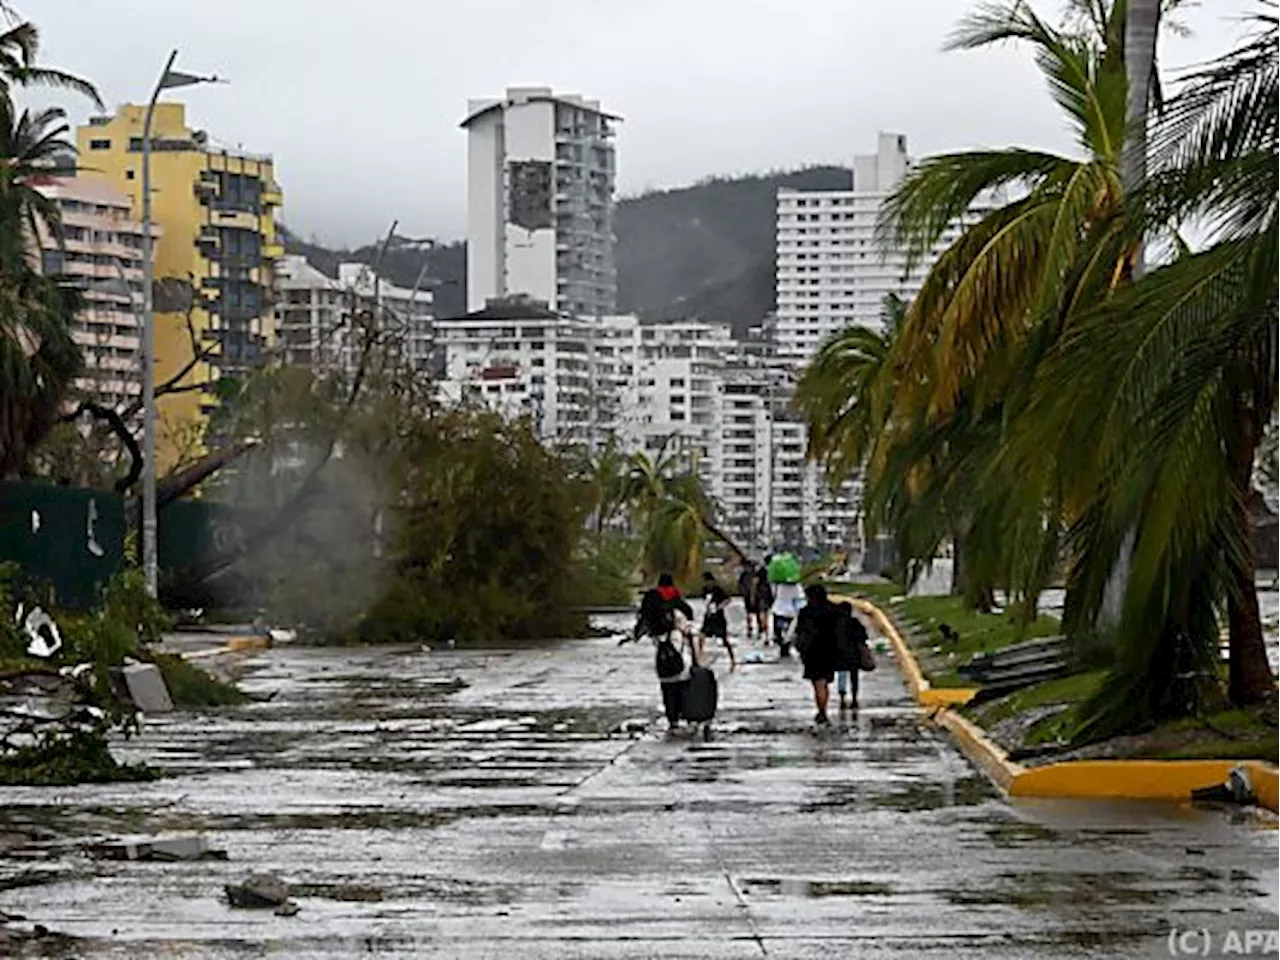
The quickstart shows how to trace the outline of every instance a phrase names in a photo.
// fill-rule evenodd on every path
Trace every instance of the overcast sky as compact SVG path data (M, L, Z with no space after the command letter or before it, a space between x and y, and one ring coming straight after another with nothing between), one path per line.
M838 162L873 149L878 129L905 133L912 155L1010 143L1067 150L1073 146L1024 47L942 53L943 39L973 0L361 0L217 0L17 0L17 9L41 27L44 61L94 80L108 105L144 101L170 48L179 47L178 67L225 76L231 83L173 92L188 103L188 120L223 144L274 154L285 195L284 221L294 230L334 245L366 243L398 217L404 234L459 238L465 231L465 133L459 128L467 98L499 95L508 85L546 85L595 98L624 118L618 137L620 193L687 184L705 176ZM1241 36L1241 14L1259 7L1256 0L1208 0L1177 15L1194 33L1189 39L1165 35L1160 54L1165 69L1214 57ZM77 122L90 112L87 104L69 103ZM1038 10L1053 14L1054 0L1040 0Z

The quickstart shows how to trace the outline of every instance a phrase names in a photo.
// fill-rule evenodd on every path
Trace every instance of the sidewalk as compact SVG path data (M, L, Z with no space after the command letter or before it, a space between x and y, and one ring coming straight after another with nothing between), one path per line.
M292 958L385 957L760 957L1026 958L1159 956L1170 925L1276 924L1277 833L1243 829L1221 814L1129 804L1007 803L912 703L891 661L863 678L863 710L833 730L815 735L808 687L795 664L750 664L731 677L721 670L721 712L711 744L661 737L651 649L600 639L515 651L334 650L285 647L245 655L246 690L275 697L224 713L163 718L119 753L168 767L174 776L154 783L7 792L0 825L34 817L77 835L200 829L229 861L167 864L90 861L64 846L43 851L49 881L7 891L4 910L88 939L75 950L80 957L280 955ZM292 919L226 907L221 885L262 869L287 879L303 912ZM0 861L2 871L32 870L32 863Z

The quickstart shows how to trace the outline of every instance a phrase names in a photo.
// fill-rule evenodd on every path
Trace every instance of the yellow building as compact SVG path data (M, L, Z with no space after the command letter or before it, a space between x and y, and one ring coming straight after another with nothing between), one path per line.
M241 375L258 365L272 339L272 268L283 252L276 235L275 212L283 202L270 157L212 147L205 132L188 128L182 103L158 103L152 122L151 176L153 220L161 230L155 249L155 377L160 385L190 366L180 383L194 388L162 396L158 401L157 460L161 471L205 451L205 424L217 401L212 387L220 378ZM85 178L103 178L130 198L134 218L141 218L142 138L145 106L125 104L112 116L97 116L76 130L79 160Z

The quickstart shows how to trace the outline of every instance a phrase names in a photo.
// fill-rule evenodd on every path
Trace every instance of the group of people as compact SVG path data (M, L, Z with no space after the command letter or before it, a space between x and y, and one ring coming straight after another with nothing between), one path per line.
M781 659L789 658L793 646L801 657L805 678L811 682L816 710L815 721L819 726L829 725L830 684L836 683L841 711L858 707L858 670L874 669L865 629L849 603L833 603L822 585L802 586L790 583L770 583L765 568L743 563L737 586L746 608L748 641L758 637L766 644L770 643L769 620L772 616L772 641L778 645ZM732 598L711 573L704 573L701 594L706 606L700 630L694 628L695 614L668 573L660 576L657 586L644 594L635 626L623 643L646 636L655 644L657 670L667 722L674 730L683 718L682 697L686 694L691 672L705 656L705 640L718 639L728 652L731 672L738 668L739 658L729 636L727 610Z

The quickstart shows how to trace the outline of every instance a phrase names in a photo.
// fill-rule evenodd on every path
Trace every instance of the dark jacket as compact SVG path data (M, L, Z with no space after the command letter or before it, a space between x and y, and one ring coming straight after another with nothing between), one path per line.
M799 611L796 623L796 648L806 664L817 664L835 669L839 661L837 633L841 626L840 621L846 614L828 600L818 604L809 603Z
M869 638L861 621L854 613L850 605L842 603L836 606L835 640L836 644L836 667L841 670L858 671L860 667L860 647L867 644Z

